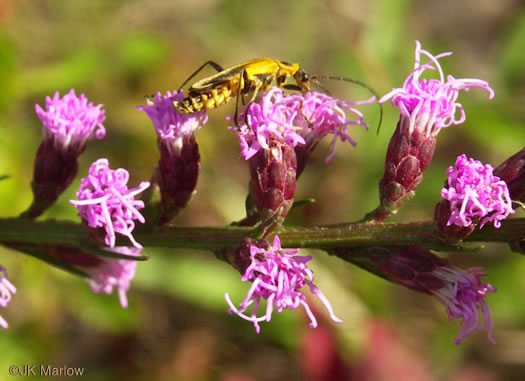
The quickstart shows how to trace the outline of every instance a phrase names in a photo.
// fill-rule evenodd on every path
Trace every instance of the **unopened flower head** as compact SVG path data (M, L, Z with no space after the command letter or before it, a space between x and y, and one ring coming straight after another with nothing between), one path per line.
M405 81L402 88L394 89L379 100L380 104L390 99L393 105L400 108L402 118L408 118L408 123L400 124L411 133L416 129L422 130L425 136L435 135L443 128L463 123L465 119L465 113L461 104L457 102L459 91L477 87L489 91L489 100L494 96L494 92L486 81L468 78L457 79L450 75L445 78L443 71L437 59L451 55L451 52L442 53L436 56L421 48L420 42L416 40L415 61L414 69ZM439 74L439 79L420 79L426 70L434 70ZM422 57L428 58L428 62L422 63Z
M7 273L4 267L0 266L0 307L6 307L11 300L12 294L16 294L16 289L12 283L7 279ZM7 330L8 324L6 320L0 315L0 326Z
M134 260L120 259L104 257L98 257L101 261L94 267L87 267L82 269L89 275L87 281L94 293L99 293L103 292L110 295L115 287L118 289L119 298L122 307L126 308L128 304L126 293L130 286L130 282L133 278L135 274L138 261ZM136 247L113 247L112 251L123 255L139 257L141 249Z
M145 220L138 210L144 207L144 202L133 198L150 186L149 182L141 182L139 186L129 190L127 184L130 174L124 169L110 170L108 159L99 159L91 165L88 176L81 180L80 191L76 193L78 200L69 200L79 211L79 216L86 221L90 228L104 228L106 233L105 244L111 247L115 246L115 232L128 237L135 247L139 248L143 247L131 236L135 225L134 219L144 224Z
M245 270L242 280L253 282L247 295L240 305L239 309L234 306L227 293L224 295L230 308L229 312L235 314L244 319L253 323L258 334L260 330L259 323L263 321L270 322L274 308L278 313L286 309L295 309L302 305L310 319L310 327L316 328L317 322L309 306L306 302L306 298L300 291L306 284L312 293L316 295L326 307L332 320L339 323L343 322L335 316L331 305L324 295L313 283L313 271L305 264L311 260L311 256L295 256L300 249L281 249L280 239L276 235L272 247L266 249L255 246L250 246L250 254L251 262ZM262 299L266 300L266 306L264 314L258 318L257 315ZM252 311L248 316L245 312L253 305Z
M481 277L487 275L482 268L471 268L465 271L449 267L439 267L432 272L433 275L444 281L443 287L434 289L431 291L445 306L450 319L451 320L458 318L462 319L461 323L462 329L460 333L455 340L455 344L459 345L464 338L476 329L488 331L488 337L491 342L496 343L492 337L493 325L489 309L484 299L487 294L496 292L496 288L491 285L481 282ZM481 311L484 317L485 324L481 326L478 309Z
M205 111L202 111L191 114L181 114L176 111L173 105L173 101L181 101L184 97L183 91L178 92L174 90L172 93L168 91L163 97L159 91L155 96L153 101L147 99L147 106L139 106L137 109L144 111L151 119L156 129L159 140L169 143L168 147L173 151L177 151L181 149L184 143L185 138L195 135L196 131L202 127L207 121L207 115Z
M105 118L105 113L101 105L94 106L82 93L78 98L73 88L72 90L61 98L58 91L53 97L46 97L46 110L42 109L38 103L35 107L37 115L43 123L45 139L52 139L56 148L63 151L71 150L81 153L84 149L87 141L94 138L101 139L105 136L105 129L102 124Z
M494 170L494 174L507 183L509 190L509 194L512 200L521 202L525 201L525 148L522 148L521 150L507 159Z
M243 125L239 128L235 127L230 128L237 131L237 135L241 143L242 154L247 160L261 149L271 150L272 142L277 142L294 147L301 145L314 146L319 139L329 134L334 134L333 150L328 159L329 161L335 152L335 143L338 136L342 142L346 141L355 146L355 142L348 134L348 125L356 125L369 126L364 122L363 115L352 106L374 102L375 98L361 102L345 102L321 93L309 92L304 95L298 94L285 95L281 89L273 87L264 94L260 102L251 104L240 117L240 121L246 119L247 124ZM357 120L347 119L345 110L357 115Z
M441 190L442 197L450 202L451 212L447 225L470 226L473 222L473 218L480 219L480 228L490 221L498 229L501 225L501 220L505 219L509 214L515 213L506 183L498 177L493 175L493 167L473 159L467 159L466 155L462 155L457 158L455 166L447 170L448 181L446 187Z

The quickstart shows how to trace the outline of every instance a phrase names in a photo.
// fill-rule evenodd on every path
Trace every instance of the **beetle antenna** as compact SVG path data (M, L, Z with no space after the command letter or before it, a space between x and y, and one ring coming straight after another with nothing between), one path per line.
M312 77L311 76L310 81L314 83L318 86L327 94L331 96L330 92L328 90L321 82L316 79L320 77Z

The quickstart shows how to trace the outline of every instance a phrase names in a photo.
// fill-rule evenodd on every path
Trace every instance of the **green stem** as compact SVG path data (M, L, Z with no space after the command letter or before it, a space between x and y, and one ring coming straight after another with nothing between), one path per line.
M473 242L508 242L525 240L525 218L505 220L499 230L487 225L483 230L477 230L461 243L444 243L433 234L433 221L405 223L360 223L302 227L285 227L279 233L283 247L304 247L324 249L340 247L387 246L398 246L417 245L428 249L456 251L471 250ZM257 229L244 227L194 227L166 226L149 231L137 231L134 237L146 247L184 248L214 251L223 248L235 247L243 237L257 237L260 233ZM85 247L87 243L87 235L81 224L65 221L54 221L36 222L31 220L15 218L0 219L0 243L13 242L31 244L54 245L67 245L75 247ZM130 245L123 238L117 245Z

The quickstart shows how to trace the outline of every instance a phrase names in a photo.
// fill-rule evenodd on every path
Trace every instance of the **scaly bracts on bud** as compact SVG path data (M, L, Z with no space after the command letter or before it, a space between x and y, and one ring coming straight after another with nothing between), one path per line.
M407 247L380 247L358 248L344 248L334 249L329 252L381 277L392 282L397 283L414 290L435 296L446 308L450 320L461 319L461 331L455 340L455 344L459 344L468 334L477 329L488 331L488 339L494 343L492 336L493 324L488 307L484 299L487 294L496 292L496 288L491 285L481 282L481 277L486 275L482 268L473 268L466 270L462 270L451 265L447 260L443 259L424 249L414 246ZM478 314L478 308L482 313L486 323L481 326Z
M467 159L466 155L460 155L457 159L454 167L449 167L447 171L448 179L440 195L445 199L436 205L435 214L436 230L441 237L447 239L462 239L467 237L479 223L480 229L487 223L492 223L496 229L501 226L501 220L505 219L509 214L515 213L506 183L498 177L493 175L493 167L488 164L483 164L479 161L472 159Z
M250 171L250 188L249 197L247 201L248 209L248 220L255 222L275 219L275 224L280 224L285 218L292 205L295 192L296 182L296 174L297 164L295 152L292 147L285 145L277 144L269 150L264 149L259 151L252 157L248 160Z
M79 215L88 227L95 230L90 236L91 238L100 237L100 232L105 231L104 242L93 242L100 246L106 245L112 248L115 246L116 232L129 238L133 245L138 248L143 248L133 237L132 232L135 226L134 219L144 224L145 220L138 210L144 208L144 202L140 200L135 200L134 197L149 187L150 182L141 182L139 186L129 190L127 184L130 174L124 169L110 170L108 159L99 159L91 165L88 176L81 180L80 190L76 193L78 200L69 200L79 211Z
M4 308L8 305L11 299L12 295L16 293L16 289L14 285L7 279L7 273L4 267L0 265L0 306ZM0 315L0 326L7 330L8 324L6 320Z
M494 174L506 182L508 187L510 198L514 201L523 203L525 200L525 148L524 148L512 156L505 161L494 170ZM525 240L509 242L510 248L515 252L525 254Z
M311 293L317 296L325 306L333 322L341 323L342 321L335 316L331 304L313 282L314 278L312 270L305 264L313 258L309 256L296 256L300 249L282 249L279 238L275 236L272 248L267 242L262 241L250 240L243 243L234 251L230 261L243 276L241 281L251 281L252 285L247 295L237 309L226 292L225 297L230 308L229 312L235 314L244 319L253 323L257 333L261 332L259 323L263 321L270 322L274 310L279 313L286 309L296 309L302 305L310 320L310 327L315 328L317 325L317 321L306 301L306 297L300 291L306 284L309 288ZM262 300L266 301L265 315L258 317L257 315ZM249 315L245 314L246 310L253 305L253 309Z
M380 206L367 218L378 221L382 221L402 207L413 196L423 177L423 173L432 159L436 143L436 136L442 128L463 123L465 119L465 114L461 104L456 101L460 90L468 90L474 87L482 88L489 92L489 99L495 94L486 81L475 79L456 79L449 74L446 79L437 59L453 54L445 53L434 56L421 48L420 42L416 41L415 62L415 67L406 80L402 88L394 89L379 100L380 104L390 99L394 107L399 107L401 115L395 131L389 144L386 157L384 175L380 182ZM437 70L440 79L419 79L426 70ZM421 56L427 57L429 62L421 63Z
M522 202L525 201L525 148L522 149L497 167L494 171L494 175L497 176L507 184L511 200Z
M95 137L101 140L105 135L105 130L102 124L106 116L101 105L94 106L82 93L78 98L73 89L61 99L58 92L51 98L46 96L46 110L42 109L38 103L35 107L36 112L43 124L43 140L38 149L35 160L32 187L34 198L32 205L24 214L30 218L36 218L46 210L70 184L77 172L78 168L77 158L85 149L87 142Z
M137 107L137 109L144 111L151 119L156 129L157 135L157 142L160 153L160 157L154 178L159 187L161 196L160 214L157 223L164 224L168 222L183 208L187 205L195 191L200 169L200 154L196 139L196 133L207 121L207 114L203 111L187 115L177 113L173 106L173 102L182 100L184 96L183 92L172 91L173 93L168 92L163 97L160 92L156 94L153 102L148 99L148 105Z
M292 205L295 192L297 163L294 148L298 143L304 143L304 139L299 135L291 123L286 123L286 108L276 107L274 101L283 96L279 89L272 89L264 95L259 103L251 103L240 116L248 123L239 127L234 126L229 129L235 130L241 145L242 154L249 164L251 177L250 182L250 191L247 201L247 218L239 223L243 225L252 225L264 221L275 220L271 225L278 225L283 221Z

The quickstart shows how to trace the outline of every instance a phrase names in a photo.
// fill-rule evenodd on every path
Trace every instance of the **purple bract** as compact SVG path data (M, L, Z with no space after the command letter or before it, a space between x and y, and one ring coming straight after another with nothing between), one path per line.
M311 260L312 256L293 256L298 253L299 249L281 249L280 239L276 235L271 249L265 250L255 246L250 247L251 262L242 277L242 281L251 281L252 285L247 295L240 305L239 310L234 306L226 292L225 297L230 308L229 311L254 324L256 332L260 332L259 322L271 320L274 309L279 313L285 309L295 309L302 305L310 319L310 327L316 328L317 322L309 306L306 302L306 297L299 291L303 286L308 285L310 291L318 297L325 306L332 320L338 323L343 322L335 316L331 305L324 295L313 283L313 272L307 267L306 263ZM266 300L265 314L260 317L256 317L262 299ZM253 303L253 308L250 316L244 313Z
M126 188L130 173L124 169L110 170L108 159L99 159L91 165L88 176L81 180L80 190L76 194L79 200L69 200L79 211L78 215L86 221L89 227L96 228L104 228L106 232L105 244L113 248L115 244L115 232L128 237L135 247L139 248L143 247L131 236L135 225L134 220L144 223L146 219L137 211L144 207L144 202L133 198L150 186L150 182L141 182L138 187L131 189Z
M489 164L484 165L477 160L467 159L466 155L460 155L456 161L455 167L449 167L447 171L448 181L447 186L441 190L442 197L450 202L452 212L446 225L471 226L473 217L481 218L480 229L483 225L490 221L498 229L501 225L501 220L505 219L509 214L515 213L506 183L498 177L493 175L493 167Z

